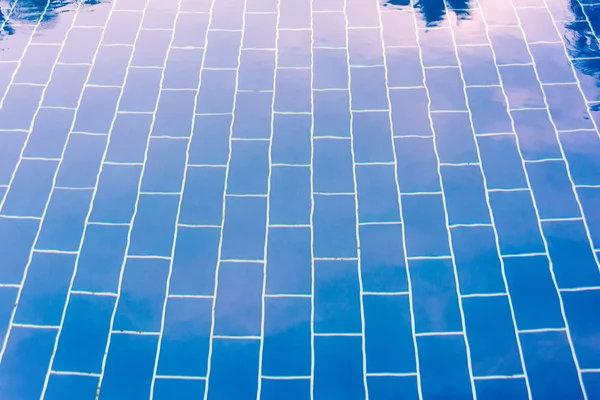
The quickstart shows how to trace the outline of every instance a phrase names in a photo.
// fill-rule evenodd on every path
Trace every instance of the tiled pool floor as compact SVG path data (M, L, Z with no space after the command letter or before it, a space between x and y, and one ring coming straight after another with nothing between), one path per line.
M0 0L0 400L177 399L243 400L464 399L600 399L600 44L600 3L590 0L390 0L384 4L371 0Z

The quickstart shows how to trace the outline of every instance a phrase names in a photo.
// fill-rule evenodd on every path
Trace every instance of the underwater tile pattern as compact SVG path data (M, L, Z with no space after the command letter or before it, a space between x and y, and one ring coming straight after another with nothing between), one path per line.
M600 118L600 3L587 0L0 0L0 399L209 399L327 399L600 399Z

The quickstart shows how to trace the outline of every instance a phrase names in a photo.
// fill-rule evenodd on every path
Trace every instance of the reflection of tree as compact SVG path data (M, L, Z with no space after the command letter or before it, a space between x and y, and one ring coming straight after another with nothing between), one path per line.
M433 27L437 26L443 21L446 16L446 8L455 13L458 19L465 19L470 17L469 8L470 10L470 0L443 0L418 0L413 7L419 11L423 19L428 27ZM385 0L383 5L386 7L399 8L407 7L411 5L411 0Z
M8 8L5 10L0 9L0 41L6 36L12 35L17 31L19 23L34 24L41 20L41 28L50 27L62 12L65 12L64 8L69 5L77 2L77 0L10 0L8 3ZM98 4L105 0L81 0L82 7ZM16 28L13 24L17 24Z

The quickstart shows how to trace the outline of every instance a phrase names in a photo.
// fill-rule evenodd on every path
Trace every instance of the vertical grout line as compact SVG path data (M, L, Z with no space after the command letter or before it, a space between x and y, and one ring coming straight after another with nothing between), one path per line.
M354 144L354 133L352 105L351 74L349 43L349 23L347 11L349 0L344 0L344 11L343 11L345 22L345 45L348 81L348 87L349 101L348 101L350 120L350 138L352 162L353 194L355 213L355 219L356 227L355 229L357 262L359 290L359 295L361 323L362 368L364 392L365 392L365 400L369 399L367 376L366 348L365 333L364 294L362 278L362 272L359 227L358 199L357 190L356 167Z
M244 40L247 4L248 0L244 0L244 4L242 12L242 24L240 32L240 47L238 53L233 101L232 108L232 116L230 125L228 145L228 157L225 169L225 181L223 190L222 205L222 218L220 230L220 238L218 248L217 264L216 266L212 308L211 324L209 342L204 400L208 399L211 370L214 335L214 331L216 319L215 310L217 298L220 268L222 261L221 257L222 253L223 237L226 212L226 207L228 183L232 153L232 146L233 130L235 119L235 113L237 102L237 96L239 89L239 71L241 63L242 51Z
M415 23L415 31L417 42L420 63L423 75L423 84L427 97L428 118L430 124L430 128L433 134L432 142L437 164L437 171L443 205L444 215L444 222L447 233L447 238L452 265L458 304L461 317L462 334L465 346L468 370L473 399L477 399L469 343L467 336L464 311L463 307L455 257L451 239L451 231L449 225L449 219L441 171L441 162L437 147L435 130L431 113L431 98L427 84L426 69L423 60L423 55L420 43L420 37L419 30L416 18L416 0L412 0L412 12Z
M275 29L275 67L273 75L273 83L271 109L270 134L268 148L268 171L267 186L266 209L266 224L263 255L263 277L261 299L261 327L258 369L258 377L257 400L260 400L262 389L262 376L263 358L265 335L265 322L266 318L265 313L266 305L265 294L266 296L268 242L270 230L270 206L271 184L273 166L272 159L272 146L274 134L275 105L277 76L277 72L279 65L278 53L279 39L280 11L281 0L277 0L277 18Z
M198 84L194 98L191 127L187 145L183 177L180 192L175 224L174 236L169 263L169 270L167 278L164 303L162 308L161 323L158 341L150 392L150 400L154 399L154 392L158 369L161 348L165 325L166 315L166 311L168 304L175 252L180 224L181 211L186 184L188 171L191 146L195 130L196 115L195 114L202 85L202 75L206 58L206 50L208 46L208 35L211 26L214 7L217 0L212 0L208 18L208 22L204 39L204 49L200 69L198 73ZM173 29L175 34L177 18L176 18ZM178 15L183 14L178 7Z
M409 262L407 254L405 222L402 205L401 196L401 190L398 178L398 162L394 134L394 127L392 115L393 109L390 95L388 65L383 30L383 20L380 8L378 6L378 14L380 26L380 33L384 66L386 94L389 112L388 115L390 126L390 136L394 161L393 160L394 170L394 175L396 187L396 191L398 202L398 208L400 216L402 229L402 247L407 277L408 293L410 316L411 332L414 349L417 387L419 399L423 399L420 372L420 365L418 355L418 345L416 335L414 307L414 303L411 276ZM379 1L375 0L375 4L379 5Z

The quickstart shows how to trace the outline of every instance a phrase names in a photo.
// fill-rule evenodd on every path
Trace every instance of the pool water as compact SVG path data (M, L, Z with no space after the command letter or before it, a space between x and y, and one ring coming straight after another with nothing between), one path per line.
M0 0L0 400L99 399L319 400L466 399L600 399L600 2L585 0Z

